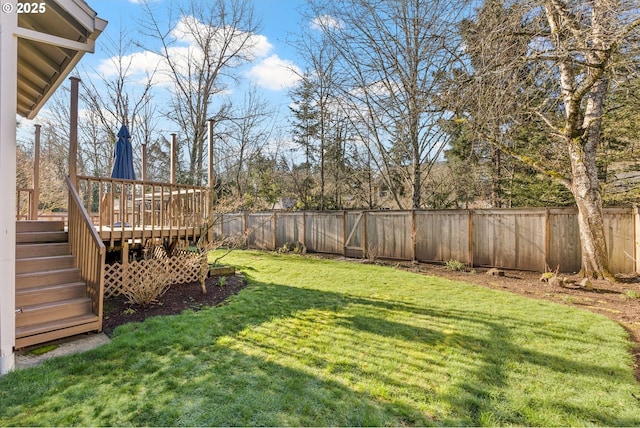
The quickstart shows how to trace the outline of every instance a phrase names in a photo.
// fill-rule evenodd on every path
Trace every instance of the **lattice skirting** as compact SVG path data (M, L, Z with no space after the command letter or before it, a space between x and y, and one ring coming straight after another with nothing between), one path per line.
M197 281L203 282L206 278L208 268L206 251L202 254L181 252L171 257L154 258L130 262L126 264L117 263L105 266L104 283L104 297L107 298L128 293L124 292L140 283L139 278L146 276L163 274L167 275L167 279L172 284L179 284Z

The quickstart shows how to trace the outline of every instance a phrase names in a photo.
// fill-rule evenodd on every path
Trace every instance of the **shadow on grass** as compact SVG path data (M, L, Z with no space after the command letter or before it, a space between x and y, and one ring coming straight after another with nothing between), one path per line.
M512 343L512 329L529 323L519 319L463 310L436 310L404 303L252 281L250 285L227 305L172 317L159 317L117 328L111 344L85 354L49 361L42 367L13 373L0 380L0 425L213 425L326 426L542 424L528 418L525 412L495 410L503 400L505 391L518 385L510 385L505 365L510 360L520 360L564 373L568 376L624 377L625 373L597 364L577 363L569 359L521 348ZM266 324L297 317L311 309L335 314L334 324L348 335L362 333L379 337L381 342L391 339L445 353L449 345L457 348L452 353L430 359L412 361L413 379L377 370L376 355L363 355L349 360L339 369L327 370L322 353L304 352L288 344L294 337L269 338L270 342L256 344L242 337ZM538 403L530 405L554 408L556 413L566 413L567 419L560 418L558 423L568 425L571 418L601 425L638 425L640 419L620 419L611 413L595 411L566 402ZM375 315L392 311L425 318L432 325L416 326ZM479 324L484 332L481 336L461 334L453 327L459 323ZM447 372L450 358L465 366L461 375L456 377ZM437 375L431 390L419 379L430 370ZM432 402L440 402L447 410L445 415L430 411ZM359 380L375 376L376 388L363 387ZM349 306L362 308L357 314L345 310Z

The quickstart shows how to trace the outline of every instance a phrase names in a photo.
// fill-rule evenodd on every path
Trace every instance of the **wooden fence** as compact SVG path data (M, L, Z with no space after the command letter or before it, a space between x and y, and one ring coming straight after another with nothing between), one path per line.
M581 253L576 209L569 208L538 209L391 211L274 212L225 214L214 228L214 234L226 236L248 233L248 247L273 250L288 244L303 243L308 252L339 254L349 257L363 257L430 262L444 262L454 259L471 266L540 271L544 271L547 266L554 270L558 267L563 272L574 272L580 269ZM640 242L636 234L640 232L640 211L636 208L606 208L605 213L605 229L612 273L627 273L640 272Z

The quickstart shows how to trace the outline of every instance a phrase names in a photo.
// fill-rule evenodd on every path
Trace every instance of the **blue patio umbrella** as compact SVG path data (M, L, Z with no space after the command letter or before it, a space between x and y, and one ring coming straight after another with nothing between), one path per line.
M130 133L125 125L123 125L117 134L118 138L115 148L111 178L134 180L136 179L133 164L133 158Z

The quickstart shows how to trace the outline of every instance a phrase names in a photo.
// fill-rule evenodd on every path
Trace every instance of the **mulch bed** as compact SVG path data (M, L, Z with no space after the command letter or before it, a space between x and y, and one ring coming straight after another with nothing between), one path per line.
M109 337L115 328L119 325L131 322L138 322L143 321L147 318L155 316L176 315L188 309L199 310L205 307L216 306L223 302L230 296L236 294L247 285L243 275L237 274L232 276L207 278L205 283L207 294L202 294L200 282L172 285L166 293L158 299L158 302L154 302L146 306L130 303L125 296L115 296L104 300L103 321L103 330ZM221 287L220 278L225 278Z

